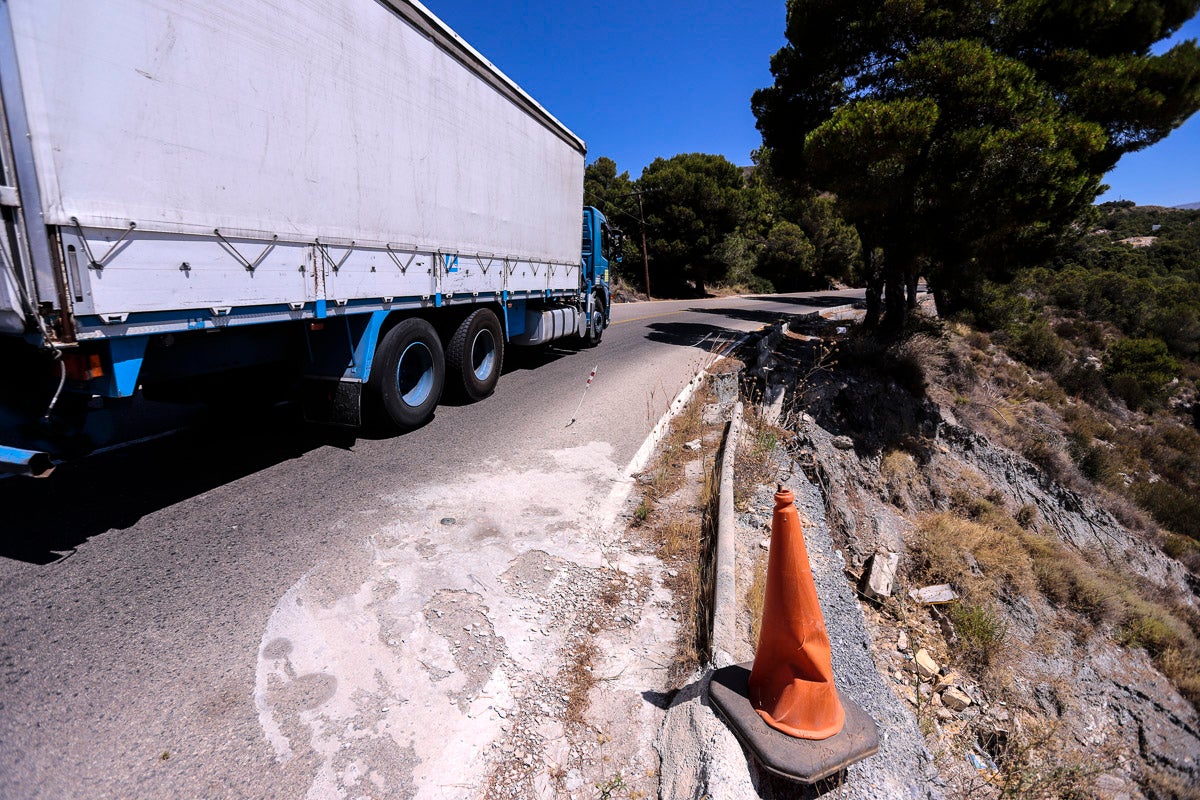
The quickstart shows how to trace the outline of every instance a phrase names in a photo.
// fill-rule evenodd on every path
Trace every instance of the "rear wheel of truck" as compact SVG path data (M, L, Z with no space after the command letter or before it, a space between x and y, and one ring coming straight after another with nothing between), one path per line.
M368 385L388 418L396 427L406 430L421 426L430 419L441 397L445 378L445 362L443 349L439 338L432 325L423 319L410 318L402 321L386 333L380 342L374 360Z
M595 347L600 343L604 328L604 307L601 295L597 292L593 297L593 303L590 317L581 338L585 347Z
M448 343L446 350L447 373L457 393L470 402L478 401L492 394L497 384L503 364L504 340L502 329L496 314L489 309L483 308L474 311L462 321Z

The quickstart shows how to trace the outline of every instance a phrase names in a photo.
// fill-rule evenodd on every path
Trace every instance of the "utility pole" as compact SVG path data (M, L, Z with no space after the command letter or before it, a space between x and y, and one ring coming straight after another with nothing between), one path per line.
M648 301L651 299L650 281L648 261L648 253L646 239L645 225L642 196L644 190L635 190L639 205L639 217L641 233L644 273L645 289Z
M641 231L642 249L646 298L651 300L648 251L646 237L644 211L642 197L644 193L659 191L659 186L645 189L633 189L630 193L609 197L608 201L636 195L639 207L639 224ZM633 217L625 212L619 212L626 216Z

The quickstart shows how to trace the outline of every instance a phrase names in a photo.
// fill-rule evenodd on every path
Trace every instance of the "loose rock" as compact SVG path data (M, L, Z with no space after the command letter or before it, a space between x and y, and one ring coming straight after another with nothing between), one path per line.
M949 687L941 693L942 702L945 706L955 711L963 711L972 703L971 699L962 691L956 687Z
M899 562L899 554L885 551L873 554L869 559L860 589L865 596L874 599L882 599L891 596L896 573Z
M940 673L940 667L933 659L924 648L918 650L915 656L915 662L918 672L923 679L932 679Z

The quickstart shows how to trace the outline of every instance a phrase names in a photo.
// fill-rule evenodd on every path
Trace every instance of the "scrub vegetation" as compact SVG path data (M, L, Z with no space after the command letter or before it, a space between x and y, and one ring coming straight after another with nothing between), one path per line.
M864 601L864 612L872 624L878 665L913 711L954 797L1103 797L1100 781L1124 780L1147 798L1195 798L1183 760L1188 746L1141 745L1112 709L1110 687L1137 687L1148 706L1172 709L1190 732L1188 704L1200 708L1200 614L1195 610L1196 563L1190 576L1154 549L1195 541L1171 532L1135 502L1134 485L1173 485L1124 460L1122 449L1091 442L1105 457L1090 456L1071 439L1083 426L1106 444L1119 441L1118 431L1157 445L1136 447L1137 460L1156 450L1171 449L1176 470L1197 458L1190 409L1177 399L1194 388L1187 378L1166 389L1153 409L1132 410L1103 384L1104 404L1096 407L1056 385L1054 374L1016 358L1008 348L1011 329L978 330L960 319L947 322L917 313L899 341L889 342L854 329L840 335L829 322L800 323L802 331L832 343L836 366L806 387L795 387L797 459L814 450L808 477L825 491L827 516L841 535L851 580L861 588L866 559L884 545L901 556L896 588L888 599ZM958 599L923 607L908 595L910 589L948 583ZM922 648L941 666L940 677L921 680L911 664ZM947 705L938 682L963 688L973 702L967 710ZM1067 354L1080 345L1055 333ZM1059 320L1044 320L1053 333Z
M1125 522L1143 531L1200 575L1200 407L1196 384L1200 376L1200 211L1139 208L1125 202L1098 206L1087 234L1051 263L1020 272L1009 284L990 284L978 309L959 318L975 325L952 345L952 383L967 407L981 408L984 393L1001 398L988 415L1006 442L1070 486L1088 486L1110 498ZM1154 240L1134 246L1121 241L1143 235Z

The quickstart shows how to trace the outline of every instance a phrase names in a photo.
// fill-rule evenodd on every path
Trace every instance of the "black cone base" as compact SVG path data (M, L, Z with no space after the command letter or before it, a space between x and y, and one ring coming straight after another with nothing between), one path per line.
M880 747L874 720L855 703L839 693L845 713L845 723L842 731L824 740L809 740L792 737L767 725L752 707L748 697L748 683L752 661L716 670L709 685L710 699L714 708L725 721L742 744L750 751L765 770L788 780L811 784L833 775L849 765L876 753Z

